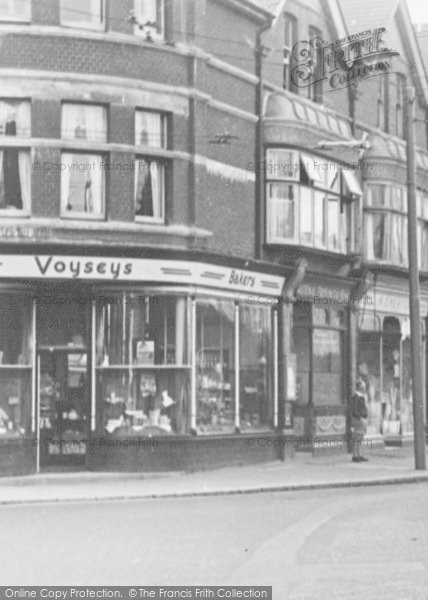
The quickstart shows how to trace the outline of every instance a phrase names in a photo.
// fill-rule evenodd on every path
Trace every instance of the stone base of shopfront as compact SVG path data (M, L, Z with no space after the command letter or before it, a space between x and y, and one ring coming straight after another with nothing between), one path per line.
M255 464L290 458L293 453L292 439L281 434L253 432L253 433L211 437L193 436L177 436L164 438L129 438L111 437L107 438L97 437L92 439L87 449L87 469L94 471L149 472L182 471L192 471Z
M25 439L6 439L0 441L0 476L9 476L24 475L34 473L36 468L35 446L32 443L33 440Z

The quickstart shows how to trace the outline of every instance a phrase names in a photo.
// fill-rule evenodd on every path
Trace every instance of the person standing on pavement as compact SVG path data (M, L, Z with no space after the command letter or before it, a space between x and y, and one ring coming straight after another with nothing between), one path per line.
M366 462L369 460L366 457L362 456L361 449L364 436L367 430L367 421L368 413L365 399L366 387L364 381L358 380L356 384L355 392L352 397L350 405L351 415L352 448L352 462Z

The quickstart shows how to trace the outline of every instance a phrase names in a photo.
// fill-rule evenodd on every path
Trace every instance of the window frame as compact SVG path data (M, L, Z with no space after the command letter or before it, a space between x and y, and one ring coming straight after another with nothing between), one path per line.
M59 10L60 16L60 26L85 30L102 31L106 31L106 26L107 22L106 15L106 0L98 0L100 4L101 20L100 24L88 24L88 21L72 21L64 19L62 15L63 10L62 5L64 0L60 0Z
M354 206L362 200L360 194L346 193L344 181L344 171L339 163L335 163L335 175L328 169L318 171L314 162L323 158L290 148L271 147L266 150L266 185L265 192L267 217L266 222L266 244L294 245L331 252L335 254L346 254L355 250L357 239L356 235L349 238L348 224L350 211L355 211ZM273 196L271 186L280 183L286 183L295 186L296 192L294 200L294 229L293 236L288 238L279 237L271 233L277 229L272 208ZM283 169L268 169L269 161L274 157L281 164L280 151L286 152L294 157L293 161L299 160L300 168L296 178L296 173L285 174ZM311 244L303 240L302 225L302 195L309 193L310 197L309 201L311 222L310 227ZM334 198L337 202L337 222L335 232L337 243L335 248L329 242L331 235L329 231L328 212L329 202ZM315 235L316 209L316 201L322 198L323 236L322 241L318 242ZM329 186L336 180L332 190ZM306 234L310 233L307 228Z
M66 211L64 205L62 184L63 173L61 172L60 210L60 218L67 220L81 220L102 221L106 220L107 191L106 170L102 169L102 176L101 201L102 209L101 213L93 213L81 211ZM70 156L82 155L92 157L100 157L101 161L100 166L104 163L105 165L107 157L105 152L91 150L87 150L67 148L68 149L61 149L61 165L65 163L64 159L64 155L72 155Z
M311 85L311 84L307 86L307 98L313 102L318 104L322 104L323 100L323 80L318 81L319 72L320 64L319 57L319 53L317 48L315 48L314 57L314 70L313 72L317 80ZM322 31L317 27L309 24L308 30L309 44L314 39L318 37L322 39Z
M168 162L160 157L151 155L136 153L134 160L134 167L135 171L134 178L133 199L134 213L134 221L138 223L157 224L166 224L166 205L167 189L168 167ZM162 187L161 191L162 195L161 200L161 217L142 215L136 215L136 198L138 182L138 175L139 169L137 165L137 162L142 160L147 161L152 161L156 163L158 168L161 167L162 177Z
M296 29L297 21L295 16L288 12L284 12L283 17L284 17L283 40L283 81L282 88L291 91L291 71L292 53L296 38ZM287 44L287 36L289 39L290 44Z
M136 107L134 114L134 136L133 134L134 145L138 147L144 147L151 148L155 150L168 150L169 142L170 117L168 113L164 111L159 111L154 109L142 107ZM159 116L160 120L161 138L162 136L161 145L149 144L151 143L145 144L137 143L137 115L142 113L146 113Z
M133 11L137 21L134 25L134 35L141 37L145 37L146 41L164 41L166 37L166 5L165 0L148 0L156 3L156 13L158 13L157 3L161 2L161 7L159 11L161 15L161 22L160 31L157 31L157 28L143 25L142 29L139 22L140 16L139 6L137 6L141 0L134 0L133 5Z
M101 103L83 102L65 100L61 102L61 139L67 141L85 144L89 143L92 144L104 144L108 143L109 139L109 114L107 105ZM68 136L63 136L63 129L64 107L73 106L90 107L101 108L104 114L105 128L105 135L103 135L103 139L92 139L87 137L83 138L74 137Z
M16 15L10 17L8 16L3 16L0 9L0 23L31 23L32 19L32 4L31 0L27 0L25 5L27 9L28 15L24 16L20 16Z

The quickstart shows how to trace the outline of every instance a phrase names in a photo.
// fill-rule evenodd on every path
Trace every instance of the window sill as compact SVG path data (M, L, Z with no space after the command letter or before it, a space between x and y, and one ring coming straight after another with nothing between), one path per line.
M93 221L105 221L105 214L100 214L80 213L74 212L71 214L61 214L60 217L63 220L72 220Z
M26 211L23 211L19 209L0 209L0 219L4 217L5 218L18 218L22 219L31 217L31 213Z
M15 17L14 18L10 17L1 17L0 15L0 25L4 23L5 24L26 24L31 25L31 18L27 18L27 17L23 18Z
M135 216L135 222L138 223L146 224L161 225L165 225L165 219L163 218L149 217Z
M106 28L105 23L103 23L99 25L91 25L79 24L75 22L71 22L61 21L60 24L61 27L65 27L70 28L82 30L97 31L105 32Z

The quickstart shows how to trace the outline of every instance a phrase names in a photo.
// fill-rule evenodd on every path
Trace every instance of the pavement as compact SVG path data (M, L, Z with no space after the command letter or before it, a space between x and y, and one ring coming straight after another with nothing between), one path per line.
M247 493L254 493L400 484L428 481L428 471L415 470L412 446L399 448L373 448L364 452L370 461L363 463L352 463L349 453L314 455L304 452L296 453L294 458L255 465L224 468L210 471L162 473L98 473L88 471L61 473L45 473L16 477L0 477L0 505L55 502L97 501L176 497L208 496Z

